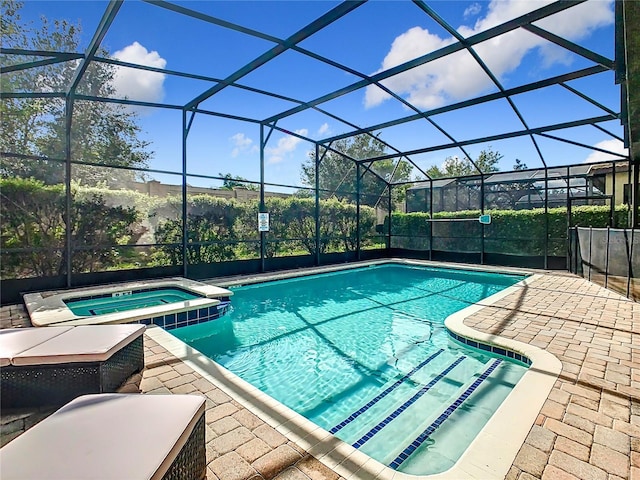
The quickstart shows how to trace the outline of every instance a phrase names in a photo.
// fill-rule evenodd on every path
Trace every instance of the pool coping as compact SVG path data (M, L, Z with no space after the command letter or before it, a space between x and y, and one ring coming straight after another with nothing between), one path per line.
M514 340L481 332L465 325L464 320L485 307L490 306L507 296L524 289L543 276L531 273L527 278L477 303L452 314L444 322L448 330L460 337L520 354L530 361L530 367L452 468L443 472L429 475L416 475L399 472L375 460L266 394L164 330L156 327L147 328L147 335L241 404L344 478L357 478L362 475L383 480L406 480L429 479L436 480L504 478L526 438L561 371L562 363L553 355L540 348ZM221 283L227 286L254 283L300 276L300 270L256 278ZM360 266L377 265L391 263L451 268L448 264L404 259L387 259L382 261L364 262ZM352 265L305 269L304 275L355 268ZM496 267L475 268L464 265L455 268L496 273ZM528 271L520 269L500 269L501 273L522 274Z
M144 319L176 313L180 313L198 308L206 308L215 306L221 303L218 298L232 296L233 292L223 288L181 277L173 277L167 279L129 282L112 285L85 287L62 291L29 293L22 296L31 321L34 326L41 327L55 325L86 325L128 323ZM75 315L63 301L80 297L116 293L126 291L147 289L150 287L156 288L169 287L176 287L198 295L204 297L175 303L87 317Z

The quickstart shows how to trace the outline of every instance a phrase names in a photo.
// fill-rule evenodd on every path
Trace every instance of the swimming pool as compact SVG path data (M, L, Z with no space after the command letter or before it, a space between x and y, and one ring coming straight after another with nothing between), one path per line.
M527 369L528 359L505 349L493 349L487 344L475 344L479 348L469 348L464 337L451 335L443 324L444 319L453 313L522 280L520 276L389 264L234 288L233 311L215 322L176 329L170 332L258 388L371 457L392 468L407 473L426 474L444 471L453 465Z

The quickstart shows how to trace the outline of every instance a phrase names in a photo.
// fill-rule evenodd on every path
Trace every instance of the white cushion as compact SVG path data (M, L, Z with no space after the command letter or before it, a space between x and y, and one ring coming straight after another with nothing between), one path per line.
M99 325L71 327L66 331L59 335L13 356L10 361L14 366L53 364L80 362L99 362L107 360L116 352L144 333L145 325L129 324L127 325ZM57 327L46 327L47 330Z
M13 357L18 354L32 348L65 332L73 328L68 326L58 326L60 327L38 328L17 328L0 330L0 366L6 366L10 364Z
M24 479L51 480L55 479L112 480L154 479L162 478L188 438L205 407L205 397L190 395L99 394L81 396L66 405L49 417L0 449L0 463L3 480Z

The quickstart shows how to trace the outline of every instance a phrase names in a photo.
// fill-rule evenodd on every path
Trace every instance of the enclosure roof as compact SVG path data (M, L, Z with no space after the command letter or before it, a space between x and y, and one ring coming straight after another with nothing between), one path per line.
M2 74L19 75L23 70L40 69L45 76L50 65L67 61L76 66L74 76L65 91L2 91L3 98L56 97L121 103L139 108L184 110L189 123L202 114L261 125L269 132L316 143L339 151L340 141L361 134L374 135L387 144L387 154L381 157L351 159L367 163L376 160L408 161L423 178L429 178L426 170L447 155L476 159L481 150L492 147L515 161L512 150L532 168L584 162L593 153L600 159L625 159L619 88L616 84L615 34L616 8L611 0L539 1L494 0L489 3L424 1L274 2L175 2L148 0L141 2L56 2L60 17L75 20L80 14L87 36L78 50L60 52L2 48ZM151 80L163 79L163 94L154 98L144 88L124 93L116 89L111 97L96 97L84 80L93 63L112 64L116 71ZM148 55L127 57L125 49L143 46ZM119 49L109 55L100 49ZM528 174L515 172L513 180Z

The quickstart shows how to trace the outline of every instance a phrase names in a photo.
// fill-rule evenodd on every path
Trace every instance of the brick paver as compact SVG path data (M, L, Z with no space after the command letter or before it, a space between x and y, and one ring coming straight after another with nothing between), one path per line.
M640 479L640 305L578 277L548 274L465 319L465 324L481 331L534 344L556 355L563 364L562 372L506 477L511 480L550 479ZM171 393L192 393L206 396L207 480L253 479L304 480L338 480L342 478L189 367L174 357L149 337L145 335L145 368L141 375L134 376L121 390L152 394ZM37 412L2 412L2 443L7 442L52 412L45 410ZM20 306L0 308L0 328L23 327L29 320Z
M147 363L140 384L143 393L155 393L166 388L174 394L187 385L193 388L193 393L203 395L207 398L205 415L206 427L207 475L208 480L243 480L256 479L269 480L282 473L282 478L310 478L295 465L303 460L305 468L313 468L322 472L323 465L258 417L244 408L225 393L173 356L149 337L145 337L145 359L153 356L154 364ZM187 383L175 381L178 378L189 378ZM147 385L155 388L151 390L143 389ZM149 379L157 379L157 382L147 383ZM318 465L308 467L309 463ZM172 372L179 376L168 375Z
M524 480L533 474L535 478L571 478L590 479L630 478L638 474L633 471L631 449L640 443L640 423L633 412L640 411L640 305L580 278L560 275L546 275L519 292L506 297L466 319L465 324L482 331L520 340L524 333L534 339L536 345L556 355L563 364L562 372L540 413L537 424L529 434L510 472L511 479ZM546 466L541 476L532 470L531 447L536 447L535 459L543 452L547 455ZM541 448L541 429L555 436L552 450L548 452ZM531 461L522 462L523 456Z

